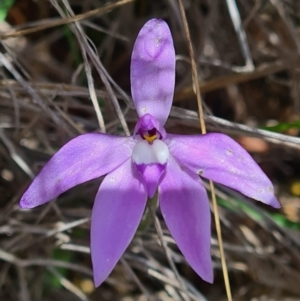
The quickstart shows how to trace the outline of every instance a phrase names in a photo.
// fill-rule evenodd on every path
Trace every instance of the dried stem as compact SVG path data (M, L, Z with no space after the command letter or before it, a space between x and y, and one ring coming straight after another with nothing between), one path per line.
M148 207L152 218L159 238L162 246L164 250L167 257L168 262L178 281L183 290L186 290L186 287L175 265L168 247L163 237L163 232L159 221L155 213L155 209L151 205L151 203L149 203ZM183 292L182 296L184 300L190 300L189 296L188 296L184 293Z
M195 92L197 99L200 123L202 134L206 134L206 129L202 105L202 100L200 92L200 88L198 84L198 77L197 68L194 57L194 53L189 31L188 25L183 4L181 0L178 0L182 19L184 26L185 34L187 39L192 68L192 75ZM228 301L232 301L232 296L227 267L224 251L223 245L221 228L216 199L213 182L209 180L211 191L212 201L213 205L214 215L219 246L221 256L221 260L224 279L227 297Z

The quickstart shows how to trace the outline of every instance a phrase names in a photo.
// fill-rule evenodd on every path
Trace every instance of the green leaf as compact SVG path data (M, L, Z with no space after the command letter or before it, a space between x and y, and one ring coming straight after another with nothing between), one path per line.
M8 12L13 5L14 5L15 1L16 0L4 0L0 1L0 21L4 21L6 19Z
M245 204L241 202L237 199L234 199L234 203L229 202L219 197L217 197L217 201L219 205L229 210L237 212L239 210L241 210L247 215L254 220L259 222L259 221L263 220L263 217L259 212ZM299 222L295 222L290 220L281 213L277 213L269 212L265 211L261 207L261 211L263 210L264 214L268 215L270 219L271 219L278 225L283 228L291 229L296 230L300 230L300 224Z
M74 261L73 254L70 252L63 250L58 249L54 249L53 252L52 257L54 260L58 260L67 262L71 262ZM52 288L61 288L61 283L58 278L48 271L46 271L45 276L45 281L48 286ZM57 270L61 275L67 278L68 274L68 269L59 267Z
M294 122L280 123L274 126L269 126L263 127L261 128L272 132L284 132L290 129L295 129L293 128L300 129L300 121L298 121Z

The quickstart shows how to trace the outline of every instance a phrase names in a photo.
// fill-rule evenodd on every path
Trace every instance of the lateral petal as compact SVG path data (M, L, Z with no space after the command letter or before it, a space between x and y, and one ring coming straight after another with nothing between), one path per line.
M211 216L209 206L209 201L205 190L199 176L189 171L182 170L175 160L171 157L166 170L166 174L159 187L159 201L162 214L169 230L174 239L187 261L199 276L206 281L212 283L213 279L213 273L210 249L211 229Z
M141 220L146 205L147 195L144 185L140 182L138 173L132 165L131 159L106 176L101 185L96 197L92 214L91 227L91 253L93 266L95 286L98 286L107 278L126 249L131 241Z
M194 135L190 136L176 135L169 135L165 142L169 147L170 152L180 164L199 174L203 177L237 190L247 196L279 209L280 204L274 194L274 188L270 180L247 152L239 144L229 137L223 134L215 133L210 133L203 135Z
M167 23L162 20L156 19L152 19L144 25L139 33L133 48L131 63L131 88L132 96L139 118L148 113L153 116L163 125L164 125L169 114L173 98L175 81L175 52L172 37Z
M131 156L134 143L132 137L120 137L97 133L92 133L79 136L73 139L63 146L49 161L43 168L33 181L22 197L20 203L21 208L32 208L38 206L47 202L69 189L79 184L101 176L106 174L122 164Z

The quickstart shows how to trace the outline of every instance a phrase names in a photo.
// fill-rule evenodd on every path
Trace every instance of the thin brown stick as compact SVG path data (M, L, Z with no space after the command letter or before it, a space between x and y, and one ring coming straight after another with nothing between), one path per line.
M257 67L254 71L245 73L238 73L228 74L224 76L220 76L207 81L199 81L197 80L199 88L203 93L205 93L225 88L230 85L234 84L238 84L258 79L286 70L293 69L299 66L300 60L299 55L293 56L295 55L289 57L280 59L274 62L270 63L266 63L261 65ZM179 91L175 94L174 101L179 101L190 98L195 95L193 87L189 86Z
M197 69L194 57L194 53L187 21L183 4L182 0L178 0L186 37L188 42L188 46L191 60L192 72L193 83L195 90L195 92L197 99L199 115L199 118L202 134L206 134L206 128L204 119L204 115L202 105L202 100L200 92L200 88L198 84L198 76ZM229 279L226 261L224 251L223 245L221 228L216 199L216 196L214 190L214 185L212 181L209 181L211 190L212 201L216 227L217 234L219 245L223 273L226 291L228 301L232 301L232 297Z
M101 111L100 106L98 102L95 90L94 81L92 73L92 69L89 63L89 62L85 48L83 44L84 43L79 43L79 45L82 55L84 62L85 72L87 80L90 98L92 102L97 118L100 130L103 133L107 132L106 131L103 115ZM74 27L74 23L70 25L74 34L75 34L78 40L80 40L80 35L78 31L76 29L79 25L76 21ZM68 2L63 1L64 4L67 9L67 10L73 18L74 14L71 8L68 4ZM59 11L62 16L65 16L65 14L61 8L53 2L53 6Z
M49 22L38 27L24 29L1 35L0 36L0 40L5 40L9 38L16 37L21 35L25 35L39 31L59 26L71 23L82 20L109 12L111 10L132 2L136 1L134 0L122 0L118 2L113 4L109 4L103 7L89 11L85 13L77 15L76 16L63 19L49 20Z

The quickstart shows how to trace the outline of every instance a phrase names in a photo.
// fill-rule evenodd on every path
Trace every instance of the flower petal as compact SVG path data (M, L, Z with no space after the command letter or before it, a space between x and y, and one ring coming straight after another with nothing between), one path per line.
M120 137L97 133L92 133L79 136L73 139L62 147L49 161L44 167L33 181L22 197L20 203L21 208L32 208L45 203L56 197L67 190L79 184L104 175L113 170L127 160L131 156L134 143L132 137Z
M134 131L134 135L140 134L141 137L143 137L146 132L151 130L154 129L159 133L159 137L158 138L164 139L166 136L166 132L163 126L162 125L156 118L149 114L145 114L139 119L135 127Z
M140 117L147 113L155 117L163 126L169 114L173 98L175 79L175 52L172 37L168 25L163 20L153 19L145 24L139 33L133 49L131 64L131 87L133 100L137 111Z
M139 140L135 145L133 149L132 156L133 161L137 164L147 164L154 163L165 164L167 161L169 157L169 150L166 144L161 140L154 140L152 144L149 143L145 140Z
M169 135L165 141L169 148L170 152L180 164L199 174L203 177L237 190L247 196L279 209L280 204L274 194L274 188L271 182L268 178L252 158L241 146L228 136L216 133L211 133L204 135L183 136L181 135Z
M98 286L107 278L131 241L136 231L143 214L146 205L147 197L146 191L144 186L139 180L139 176L130 159L122 165L114 171L107 175L101 185L96 198L92 214L91 227L91 251L93 266L95 286Z
M155 139L152 144L149 143L145 140L141 140L137 142L133 149L132 156L132 160L136 168L142 176L145 182L149 198L153 197L155 193L161 177L165 170L169 156L169 150L166 144L161 140Z
M206 281L212 283L213 279L213 274L210 250L210 244L211 232L210 228L211 218L209 206L209 201L205 190L198 175L186 170L182 170L175 160L171 157L166 170L166 174L159 187L159 199L161 211L168 228L170 232L187 261L199 276Z
M158 186L160 180L166 168L166 164L151 163L149 164L135 164L136 169L139 171L142 176L144 180L145 185L147 189L148 197L151 198L154 196Z

